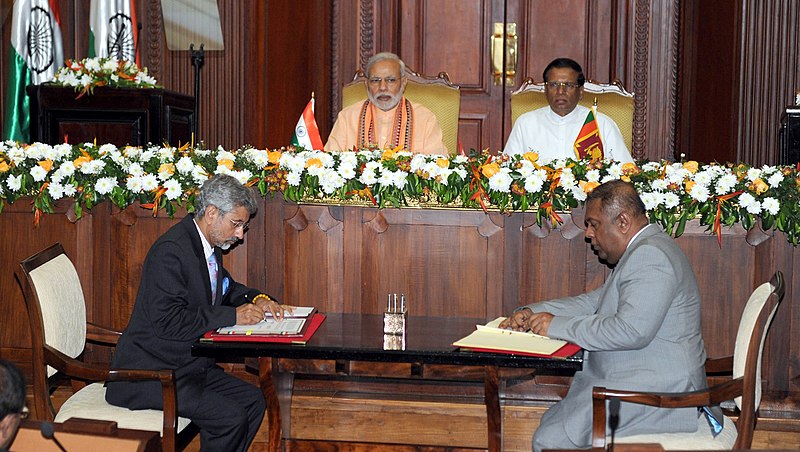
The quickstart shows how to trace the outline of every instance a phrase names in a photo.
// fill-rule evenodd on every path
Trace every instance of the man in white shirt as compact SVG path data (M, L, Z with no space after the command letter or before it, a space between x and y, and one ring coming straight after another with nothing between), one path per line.
M576 158L574 144L590 110L577 104L583 96L585 79L581 66L573 60L566 58L559 58L552 61L544 70L545 92L549 106L525 113L518 118L514 125L504 150L506 155L514 155L532 151L539 154L539 161L545 163L555 159ZM615 160L621 162L632 162L633 160L619 129L612 119L601 113L597 113L597 121L604 152L604 158Z

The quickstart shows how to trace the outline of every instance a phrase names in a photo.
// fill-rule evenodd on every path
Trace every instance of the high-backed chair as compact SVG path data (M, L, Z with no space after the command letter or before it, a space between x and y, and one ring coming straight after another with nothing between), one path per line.
M597 98L598 111L610 117L617 124L623 137L628 150L632 152L633 121L634 115L634 94L627 92L619 81L615 81L609 84L604 84L587 81L584 86L584 96L578 104L590 108ZM545 93L545 87L543 82L535 83L531 78L527 78L518 89L511 93L512 125L516 122L517 118L524 113L544 107L548 105Z
M770 281L756 288L750 297L744 309L737 332L734 354L728 357L706 360L706 370L707 374L732 374L731 379L706 390L678 394L650 393L607 389L600 387L593 388L593 423L592 446L594 451L605 451L606 439L606 401L615 398L624 403L635 403L667 408L711 406L733 399L740 415L735 422L725 415L723 430L715 438L704 415L698 417L698 431L693 433L648 434L614 438L614 443L660 444L666 450L746 450L751 446L757 411L761 398L761 360L767 331L784 294L784 280L781 272L776 272Z
M435 77L418 74L407 68L405 72L408 79L405 94L407 99L425 106L436 116L442 130L443 142L448 152L453 153L457 152L458 124L460 105L460 88L451 82L447 73L441 72ZM366 76L362 70L358 70L352 81L344 86L342 92L342 108L367 99L367 90L365 84Z
M56 244L22 261L16 275L22 287L31 326L33 367L33 390L35 413L39 420L62 422L73 417L117 422L119 428L157 431L161 433L163 451L175 451L178 444L185 445L196 432L195 426L189 427L189 419L177 417L175 379L173 370L111 370L103 366L86 363L79 359L87 342L114 346L122 333L87 322L85 301L77 272L60 243ZM163 390L164 410L131 410L106 403L104 381L116 381L120 380L160 380ZM59 372L70 379L75 393L67 399L56 413L51 400L50 382Z

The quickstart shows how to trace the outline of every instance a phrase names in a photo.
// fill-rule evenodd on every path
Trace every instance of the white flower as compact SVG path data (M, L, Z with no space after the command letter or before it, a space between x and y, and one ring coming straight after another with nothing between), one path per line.
M106 195L112 192L114 188L118 186L117 180L112 177L103 177L98 179L95 185L95 190L98 194L102 195Z
M458 154L452 160L453 162L457 164L462 165L468 162L468 158L466 155Z
M243 185L247 183L252 177L252 172L246 169L245 169L238 171L234 171L230 174L234 177Z
M377 180L376 172L372 169L366 168L358 179L362 184L370 186L376 183L378 179Z
M691 197L701 203L705 202L709 199L710 193L708 188L704 185L696 184L692 188L690 195Z
M142 189L146 191L152 191L157 189L159 185L158 181L156 176L152 174L147 174L142 177Z
M781 185L780 184L784 179L784 178L783 174L779 171L778 171L769 176L769 177L767 181L771 188L777 188Z
M405 187L408 173L404 171L399 170L392 173L392 184L399 189L403 189Z
M651 182L651 189L662 192L668 189L668 184L666 180L661 179L657 179Z
M646 192L640 194L640 197L645 206L646 210L650 211L656 208L660 204L661 198L660 194L655 192Z
M339 174L339 173L333 170L327 169L321 174L320 181L320 185L324 193L329 195L334 193L338 189L344 185L345 181Z
M411 172L416 172L421 169L428 165L428 162L424 154L416 154L411 160L410 164L410 168Z
M164 163L165 162L169 162L173 161L174 157L174 153L175 149L170 147L161 147L157 152L160 162Z
M608 174L609 176L613 176L613 179L619 179L622 175L622 165L618 163L614 163L616 164L613 164L607 168Z
M747 176L748 181L752 182L761 177L762 173L762 170L757 168L750 168L747 172Z
M453 169L453 173L457 174L461 180L464 180L467 176L467 171L463 168L458 167L460 168L455 168Z
M235 161L235 156L234 154L230 152L225 150L220 146L217 153L216 158L217 161L223 160L228 160Z
M85 163L80 167L80 172L84 174L100 174L105 167L106 163L101 160L92 160Z
M69 197L74 197L76 193L76 186L71 184L68 184L64 186L64 196Z
M53 146L54 156L53 160L62 160L67 157L71 155L72 151L72 145L66 143L63 143Z
M268 154L266 150L261 150L250 148L244 152L245 157L258 167L262 168L269 165L269 161Z
M749 193L743 193L738 197L738 201L739 205L747 210L749 214L757 215L761 213L761 203L757 200Z
M500 170L491 177L489 179L489 189L499 192L506 193L510 192L510 187L513 181L508 168L500 168Z
M92 82L92 78L91 76L87 74L83 74L78 81L78 82L81 86L85 87L91 84Z
M763 200L762 205L763 209L768 212L772 215L777 215L780 210L780 204L778 200L771 197L767 197Z
M45 169L38 165L37 165L32 168L31 167L30 173L34 181L39 182L43 181L46 177L47 176L47 172Z
M130 164L126 172L132 176L141 176L144 172L144 171L140 164L135 162Z
M102 70L110 72L116 71L118 64L116 59L111 59L109 58L102 63Z
M586 180L589 182L599 182L601 177L601 175L600 171L596 169L592 169L586 173Z
M735 175L728 173L719 178L717 181L715 188L718 195L723 195L729 193L736 184L737 183L737 179Z
M138 193L142 192L142 175L133 175L127 179L126 184L127 189L133 193Z
M297 172L289 172L287 175L287 183L291 186L292 186L296 187L300 185L301 177L301 173Z
M381 174L377 181L380 185L384 186L388 186L392 185L393 179L393 175L391 171L390 170L382 169Z
M194 169L192 171L192 179L196 184L200 185L208 179L208 175L203 167L199 165L195 165Z
M139 161L143 162L147 162L155 156L156 152L154 149L149 149L142 151L139 155Z
M47 189L50 195L53 200L57 200L63 197L64 193L64 186L59 183L54 182L49 184Z
M584 191L580 186L576 185L571 188L571 191L574 198L579 201L585 201L587 197L587 195Z
M561 176L559 182L559 186L569 190L569 189L578 184L570 168L563 168Z
M338 172L344 180L349 180L355 178L356 174L355 167L348 164L339 166Z
M164 182L163 186L166 190L164 193L168 200L174 200L180 197L182 193L182 189L180 184L176 179L171 179Z
M647 172L660 170L661 166L658 162L648 162L644 164L643 163L642 167L642 171Z
M693 179L696 184L708 187L712 180L712 174L707 170L697 172L694 176L694 179Z
M189 156L182 156L176 163L176 170L181 174L189 174L194 168L194 164Z
M677 206L679 204L680 200L679 196L674 193L670 192L663 194L663 202L666 208L673 208Z
M532 173L529 177L525 178L525 183L524 188L526 192L531 193L538 193L542 189L544 181L537 173Z

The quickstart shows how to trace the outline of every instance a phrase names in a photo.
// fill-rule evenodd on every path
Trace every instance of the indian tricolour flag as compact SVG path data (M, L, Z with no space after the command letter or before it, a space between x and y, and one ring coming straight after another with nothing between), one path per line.
M121 60L135 61L138 66L140 62L138 46L138 27L134 0L91 0L90 9L90 27L88 57L111 57Z
M8 87L6 103L7 118L3 138L21 142L28 142L30 138L30 102L25 90L28 85L37 85L52 79L58 69L64 62L58 5L57 0L16 0L12 11L11 44L8 71Z
M305 108L296 126L294 134L291 141L292 145L301 146L309 150L323 150L323 145L316 121L314 115L314 98L312 93L312 97Z

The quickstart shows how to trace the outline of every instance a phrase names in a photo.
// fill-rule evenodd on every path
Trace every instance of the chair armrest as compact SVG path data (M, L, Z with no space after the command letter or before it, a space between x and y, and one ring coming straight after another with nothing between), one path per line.
M719 358L708 358L705 363L705 368L706 374L732 374L733 364L733 355Z
M87 321L86 325L87 329L86 334L86 339L90 342L113 346L116 345L123 332L102 326Z
M594 387L592 393L592 409L593 413L592 434L592 451L605 451L606 417L606 400L615 398L625 402L665 408L678 408L712 406L741 395L743 391L743 378L738 378L714 386L705 390L676 393L658 393L608 389L603 387Z

